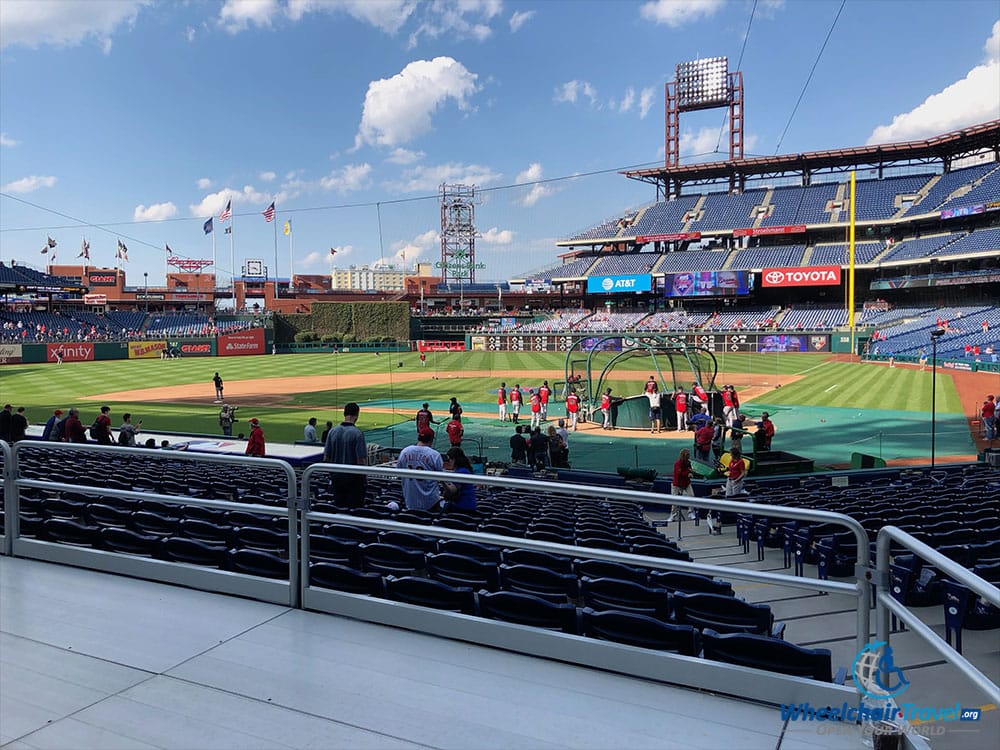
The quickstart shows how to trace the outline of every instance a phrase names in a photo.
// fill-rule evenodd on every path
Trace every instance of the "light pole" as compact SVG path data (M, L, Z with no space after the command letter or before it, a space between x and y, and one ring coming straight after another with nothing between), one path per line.
M941 328L937 328L931 332L932 354L932 411L931 434L931 469L935 467L936 452L936 363L937 343L938 339L945 334L945 330Z
M145 307L145 311L148 316L149 308L148 283L148 272L144 272L144 289Z

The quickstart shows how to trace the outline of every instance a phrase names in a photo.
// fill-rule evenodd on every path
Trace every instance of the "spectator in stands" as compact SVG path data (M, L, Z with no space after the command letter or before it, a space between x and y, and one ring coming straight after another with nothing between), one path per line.
M445 487L445 494L446 508L467 511L475 511L477 503L475 485L468 483L456 483L446 482ZM473 472L471 463L468 457L460 447L452 447L445 456L443 463L444 471L451 471L457 474L462 474L471 476Z
M464 431L461 415L456 413L446 427L446 432L449 439L449 443L451 447L461 447Z
M725 487L725 497L730 498L739 495L744 494L744 489L743 485L747 470L746 460L742 458L742 452L734 448L730 453L730 459L729 464L726 470L727 481Z
M332 421L327 420L325 426L325 428L322 433L320 437L320 441L325 445L327 440L328 435L333 427Z
M507 403L507 391L505 382L502 382L497 390L497 401L499 418L502 423L506 421Z
M677 387L674 398L674 406L676 415L677 427L677 431L684 431L688 429L687 420L687 411L688 407L687 400L687 395L682 388Z
M103 445L112 445L110 410L110 406L102 406L99 414L91 428L91 438Z
M224 436L232 436L233 423L237 421L235 414L235 409L230 407L228 404L224 404L220 410L219 421Z
M996 438L997 428L997 421L995 400L993 394L989 394L983 404L981 411L982 420L985 430L985 439L990 442Z
M213 383L215 388L215 392L216 402L219 403L224 400L223 393L223 380L218 372L215 372L213 379Z
M565 398L566 414L570 421L570 426L573 431L577 431L577 427L580 399L576 393L575 389L571 389Z
M649 393L649 392L658 391L658 386L656 381L653 375L650 375L646 383L644 388L644 392Z
M742 414L737 414L730 428L730 445L731 451L736 450L742 451L742 441L745 434L744 424L746 416Z
M323 462L347 465L367 465L368 459L367 448L364 434L356 425L360 412L359 405L353 401L344 405L344 418L340 425L329 430L325 443ZM335 503L339 506L345 506L351 508L363 506L366 492L366 476L356 474L333 474L331 480Z
M63 432L63 438L66 442L79 443L88 443L86 431L80 419L77 407L70 407Z
M713 433L711 442L711 446L714 459L717 460L721 457L724 451L725 439L725 424L721 418L717 417L713 421Z
M13 444L25 438L27 429L29 425L28 421L25 415L25 407L19 406L11 417L9 435L10 443Z
M714 432L714 426L710 421L707 421L695 431L694 440L695 455L698 460L704 461L708 461L711 451Z
M432 413L429 409L429 405L426 401L415 415L414 419L418 436L421 430L424 429L430 430L430 424L439 424L433 417Z
M63 410L56 409L46 422L42 434L41 439L44 441L48 441L52 439L52 434L56 424L59 422L63 414Z
M550 425L547 431L547 440L548 462L551 467L569 468L568 457L569 451L567 446L556 427Z
M13 412L12 404L7 403L0 412L0 440L10 442L10 431Z
M156 442L154 438L149 438L144 442L144 447L148 449L156 449L157 447Z
M256 417L249 419L250 433L245 453L249 456L261 457L265 457L266 453L265 437L259 421Z
M542 432L540 426L537 426L532 429L528 445L528 463L536 470L544 469L548 462L548 435Z
M435 433L430 427L424 426L418 432L418 443L404 448L397 459L397 468L439 472L443 471L443 461L440 453L431 447L435 438ZM440 481L431 479L415 479L407 477L402 479L403 496L407 508L417 510L432 510L436 508L441 498Z
M316 428L317 420L315 417L310 417L304 429L303 436L304 441L312 443L318 442L318 437Z
M758 424L758 428L755 434L755 440L757 449L761 451L767 451L771 450L772 439L775 432L775 427L769 416L768 412L763 412L761 416L761 420Z
M670 494L682 496L694 496L694 492L691 486L692 467L690 460L690 451L682 448L674 465ZM671 509L670 521L680 520L682 509L675 504ZM697 516L693 508L689 508L689 515L692 520Z
M136 447L137 444L136 437L139 433L142 422L141 419L136 426L131 423L131 413L123 413L123 422L119 428L118 441L118 445L125 446Z
M527 451L528 447L527 442L522 433L524 428L522 425L516 425L515 434L511 436L509 443L511 450L511 459L512 463L527 463Z
M515 384L510 393L512 420L516 425L519 421L519 416L522 400L522 393L519 384Z

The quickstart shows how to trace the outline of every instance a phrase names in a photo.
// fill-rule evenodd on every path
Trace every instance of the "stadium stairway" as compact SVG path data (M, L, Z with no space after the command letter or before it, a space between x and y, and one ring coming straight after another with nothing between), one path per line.
M707 199L707 195L703 194L699 198L694 207L687 213L687 219L684 223L681 230L683 232L689 232L692 223L701 216L704 204Z

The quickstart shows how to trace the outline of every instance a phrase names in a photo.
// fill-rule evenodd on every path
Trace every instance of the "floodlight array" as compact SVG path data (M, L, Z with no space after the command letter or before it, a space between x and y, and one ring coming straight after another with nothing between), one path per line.
M680 111L686 111L709 108L728 104L731 98L727 57L714 57L694 60L678 64L676 68L677 106Z

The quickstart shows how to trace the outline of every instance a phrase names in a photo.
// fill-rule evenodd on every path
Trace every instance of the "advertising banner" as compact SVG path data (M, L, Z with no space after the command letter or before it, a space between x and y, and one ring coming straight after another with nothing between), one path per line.
M167 342L168 348L175 351L179 351L182 357L195 356L215 356L216 352L216 343L214 339L203 338L205 339L185 339L171 340Z
M636 243L643 243L661 241L695 241L701 239L701 232L684 232L680 233L661 234L638 236L636 238Z
M83 299L84 303L90 305L106 305L108 299L106 294L84 294Z
M46 344L46 357L48 362L57 362L61 360L65 362L80 361L93 361L95 358L95 345L92 343L64 343Z
M255 328L249 330L219 335L217 347L218 356L233 356L266 354L264 330L260 328Z
M18 364L22 363L22 344L0 344L0 365L9 364Z
M817 266L806 268L767 268L762 271L762 287L792 287L837 285L841 284L841 266Z
M652 290L652 276L648 274L640 274L638 275L617 275L588 277L587 282L587 293L647 292Z
M779 235L804 233L806 230L806 225L793 225L789 226L764 227L733 229L733 237Z
M684 273L666 274L664 281L664 297L689 297L746 295L750 293L752 286L752 275L746 271L706 271Z
M90 272L88 275L88 286L92 287L99 286L117 286L117 274L114 272Z
M167 348L167 341L130 341L128 344L128 359L162 358L162 354Z

